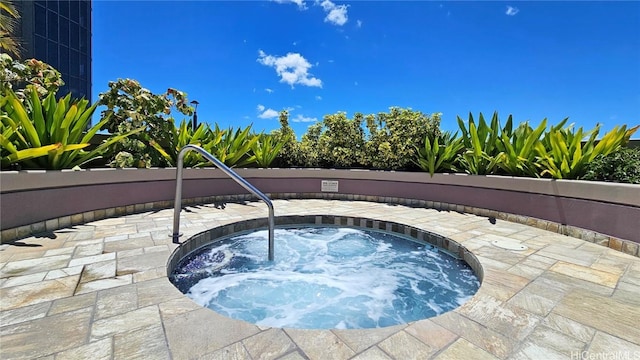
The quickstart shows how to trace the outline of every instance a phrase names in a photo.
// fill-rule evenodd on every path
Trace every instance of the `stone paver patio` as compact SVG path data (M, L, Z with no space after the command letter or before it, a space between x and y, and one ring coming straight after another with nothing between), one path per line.
M402 223L449 237L474 253L483 267L484 279L478 293L462 307L438 317L386 328L361 330L309 330L266 328L227 318L197 305L178 291L166 278L166 263L175 246L169 237L173 211L169 209L106 219L58 230L51 234L23 239L0 247L0 358L7 359L339 359L564 359L601 358L640 359L640 259L596 244L524 225L467 214L360 201L302 200L274 200L276 215L324 214L365 217ZM237 221L266 216L266 206L259 202L229 203L223 210L210 205L192 206L182 213L183 239L210 228ZM492 241L508 239L529 247L524 251L507 250L491 245Z

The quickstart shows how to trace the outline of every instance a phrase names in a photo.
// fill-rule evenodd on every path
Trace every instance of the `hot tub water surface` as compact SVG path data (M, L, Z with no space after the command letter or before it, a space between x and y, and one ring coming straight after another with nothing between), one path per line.
M220 240L199 249L182 259L170 275L170 280L184 293L196 302L226 316L264 326L315 329L348 329L386 327L432 317L457 308L477 292L480 283L470 267L464 262L430 245L417 242L398 234L363 229L325 226L277 229L275 235L275 261L267 262L267 230L257 231Z

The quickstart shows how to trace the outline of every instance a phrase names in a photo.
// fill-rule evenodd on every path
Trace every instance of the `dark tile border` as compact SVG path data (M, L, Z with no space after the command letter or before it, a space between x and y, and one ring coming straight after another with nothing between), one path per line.
M432 245L464 261L471 267L481 283L484 277L484 271L479 261L473 253L452 239L412 226L389 221L359 217L327 215L307 215L293 216L285 216L275 217L274 221L276 226L304 225L322 225L355 227L388 232L411 238L420 243ZM268 218L256 218L232 223L213 228L199 233L184 241L169 257L166 270L168 276L182 259L200 248L225 238L236 233L241 233L251 230L264 229L268 227Z

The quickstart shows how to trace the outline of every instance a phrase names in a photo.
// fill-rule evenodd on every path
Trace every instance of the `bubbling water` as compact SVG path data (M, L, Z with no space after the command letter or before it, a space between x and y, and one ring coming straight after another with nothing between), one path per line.
M412 241L395 234L350 228L322 227L276 229L275 238L276 261L267 262L267 231L259 231L222 240L200 249L182 260L170 276L171 281L185 294L199 304L226 316L264 326L315 329L373 328L390 326L435 316L458 307L468 300L479 289L479 281L467 264L431 246Z

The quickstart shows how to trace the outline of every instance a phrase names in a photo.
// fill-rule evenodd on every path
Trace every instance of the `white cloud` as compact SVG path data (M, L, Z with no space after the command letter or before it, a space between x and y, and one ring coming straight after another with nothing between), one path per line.
M325 0L320 3L320 5L327 14L324 20L325 22L329 22L335 25L340 26L344 25L348 20L347 10L348 6L346 5L337 5L329 0Z
M280 4L294 3L295 4L302 10L308 9L307 8L304 0L271 0L273 1Z
M335 60L331 59L327 61L330 63L334 63L334 61Z
M274 92L274 90L269 88L265 88L264 90L266 90L264 91L270 94Z
M316 98L315 99L318 101L322 100L322 97L318 95L314 97Z
M361 20L357 20L357 27L360 28L362 27L362 22Z
M268 55L263 51L259 49L259 58L256 60L261 64L275 68L276 72L281 78L280 82L286 83L292 86L295 84L299 84L312 87L322 87L322 81L308 73L308 71L312 66L305 58L298 53L289 53L285 56L279 57Z
M258 114L258 118L264 119L268 119L275 118L279 116L279 114L277 111L270 108L267 109L264 105L258 104L257 107Z
M506 10L505 14L509 16L514 16L519 13L519 9L511 6L507 6L507 10Z
M318 118L306 117L300 114L296 114L298 115L290 120L293 122L315 122L319 121L316 119Z

